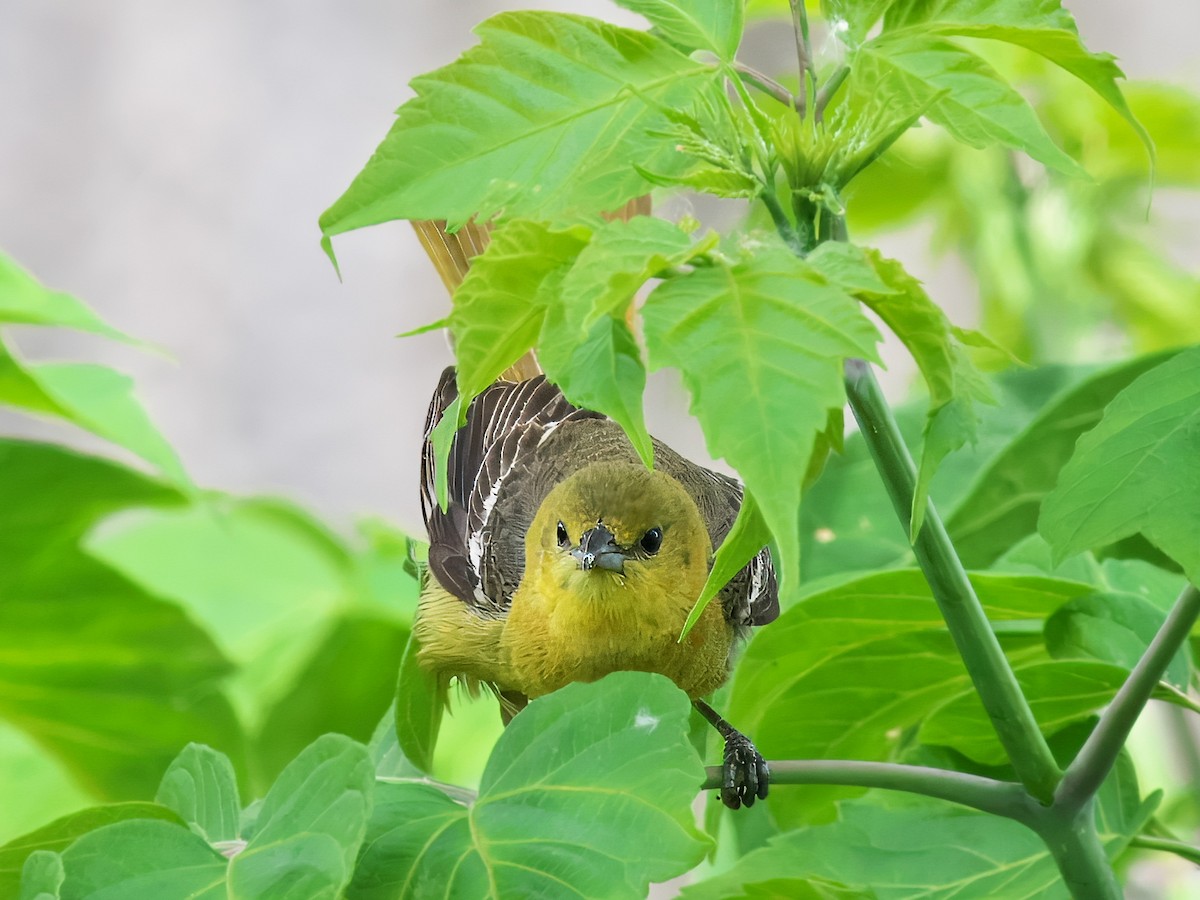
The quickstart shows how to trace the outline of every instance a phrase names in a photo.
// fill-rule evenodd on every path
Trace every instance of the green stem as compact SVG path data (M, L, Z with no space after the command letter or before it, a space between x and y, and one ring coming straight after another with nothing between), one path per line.
M800 81L800 94L807 99L809 95L809 82L813 91L816 91L817 77L809 46L809 39L807 13L804 0L789 0L792 16L795 39Z
M850 66L842 65L835 71L817 93L814 103L814 118L815 122L821 122L826 108L850 73Z
M983 704L1019 778L1034 798L1049 804L1061 774L932 502L927 500L925 521L912 547ZM908 527L915 484L915 466L871 368L865 361L851 359L846 362L846 386L850 406L903 526Z
M1063 815L1054 810L1041 809L1031 824L1048 847L1071 895L1079 900L1122 900L1123 896L1094 824L1094 798L1089 798L1086 804L1073 814Z
M732 67L742 78L746 82L786 106L803 115L805 110L805 101L803 96L793 95L786 87L758 70L739 62L735 62Z
M770 215L780 236L797 255L803 255L805 242L790 221L774 193L767 187L760 196Z
M1054 797L1054 804L1067 812L1079 808L1093 797L1111 770L1133 726L1175 654L1188 636L1200 612L1200 590L1189 584L1183 590L1150 645L1101 717L1100 721L1066 771Z
M1153 837L1144 835L1136 835L1132 839L1129 846L1144 849L1170 852L1200 866L1200 848L1195 847L1178 840Z
M1027 795L1021 785L963 773L928 767L864 761L832 760L786 760L769 762L771 784L816 784L888 789L920 794L970 807L985 812L1027 822L1029 818L1029 803ZM715 766L706 768L707 778L701 790L718 789L722 783L722 767Z

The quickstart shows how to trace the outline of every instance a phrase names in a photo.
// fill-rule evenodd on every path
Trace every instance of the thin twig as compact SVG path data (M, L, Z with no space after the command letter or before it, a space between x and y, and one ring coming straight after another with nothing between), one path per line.
M835 71L817 93L814 102L814 120L818 123L822 121L825 110L830 102L850 73L850 66L842 65Z
M803 114L805 109L805 100L803 96L794 95L783 85L761 72L740 62L735 62L732 67L748 82L764 93L797 112Z
M1069 810L1079 808L1097 792L1113 766L1133 726L1172 659L1189 634L1200 613L1200 590L1189 584L1183 590L1145 653L1135 666L1066 772L1055 793L1054 806Z
M888 789L921 794L1024 822L1033 803L1020 784L930 767L866 761L826 760L785 760L768 762L772 784L813 784ZM721 787L723 776L721 766L706 767L707 777L702 789L711 790Z
M1136 835L1131 839L1130 846L1143 849L1163 851L1175 854L1195 864L1200 865L1200 849L1179 840L1159 838L1143 835Z
M817 82L816 73L809 48L807 14L805 6L805 0L789 0L792 15L800 80L800 94L807 98L808 92L806 85L806 79L811 80L812 87L815 92Z

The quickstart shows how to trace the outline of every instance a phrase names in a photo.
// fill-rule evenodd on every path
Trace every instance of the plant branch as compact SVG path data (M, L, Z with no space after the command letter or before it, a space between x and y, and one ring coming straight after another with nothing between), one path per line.
M815 784L888 789L920 794L970 807L985 812L1027 822L1030 804L1024 788L1019 784L936 768L868 761L824 760L786 760L769 762L771 784ZM720 766L706 767L707 778L701 790L719 789L722 783L722 770Z
M803 255L804 249L804 243L784 211L778 199L768 185L760 196L762 201L769 211L777 231L782 238L796 255Z
M842 65L835 71L817 93L814 102L814 121L821 122L826 108L834 96L848 77L851 68L847 65Z
M807 82L811 82L812 88L815 92L817 81L815 67L810 53L807 14L804 0L789 0L792 16L795 39L800 81L800 93L802 97L808 98Z
M743 79L764 93L786 106L803 115L805 110L805 98L791 93L785 86L761 72L740 62L735 62L732 67Z
M1049 849L1072 897L1082 900L1122 900L1123 895L1096 829L1094 809L1095 798L1091 797L1082 808L1072 813L1054 808L1039 807L1031 825Z
M1200 848L1194 847L1182 841L1155 837L1144 835L1134 835L1129 846L1143 849L1169 852L1179 856L1195 864L1200 865Z
M1074 760L1069 766L1055 794L1054 804L1066 810L1078 809L1095 794L1109 773L1133 726L1173 657L1188 636L1200 612L1200 590L1189 584L1178 597L1167 618L1101 718Z
M927 500L924 523L912 547L979 696L1019 778L1035 799L1049 804L1060 778L1060 771L1043 736L932 502ZM914 463L869 364L852 358L845 363L846 385L850 406L904 528L908 529L916 477Z

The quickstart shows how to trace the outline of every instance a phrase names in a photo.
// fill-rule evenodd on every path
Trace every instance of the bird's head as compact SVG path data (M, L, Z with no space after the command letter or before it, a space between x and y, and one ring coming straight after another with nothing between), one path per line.
M711 546L707 528L693 500L675 478L630 462L600 462L585 467L560 483L545 497L527 536L527 565L532 561L540 570L539 575L561 592L585 602L613 602L649 596L674 608L689 609L699 593L707 576Z

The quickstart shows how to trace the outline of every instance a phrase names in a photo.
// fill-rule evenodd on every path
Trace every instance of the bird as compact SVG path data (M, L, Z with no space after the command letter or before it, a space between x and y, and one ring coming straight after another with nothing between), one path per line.
M498 380L472 400L448 453L445 508L437 502L433 428L458 396L454 366L443 372L428 408L421 462L421 507L429 539L427 573L414 623L419 663L445 686L454 678L474 692L485 686L497 695L506 724L528 701L576 681L592 681L618 669L657 672L671 678L726 740L720 800L735 809L766 797L770 771L751 741L730 725L703 699L728 679L733 651L750 627L766 624L779 616L778 588L769 548L764 548L725 586L681 643L678 636L708 576L714 550L731 530L744 496L740 482L691 462L654 438L652 468L647 468L619 424L596 412L575 406L543 375L516 381Z

